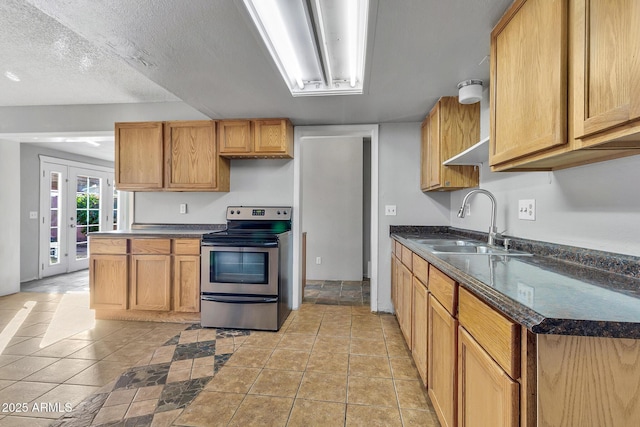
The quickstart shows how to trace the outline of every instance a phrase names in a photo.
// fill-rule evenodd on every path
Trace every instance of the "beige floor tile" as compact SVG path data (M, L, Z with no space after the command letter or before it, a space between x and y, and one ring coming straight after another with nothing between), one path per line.
M250 389L249 394L254 394L274 396L285 397L294 397L298 391L302 378L302 372L292 371L287 371L263 369Z
M212 391L216 391L234 393L248 393L260 372L262 369L257 368L233 367L226 364L207 385L204 390Z
M170 371L177 370L191 369L193 365L193 359L184 359L182 360L178 360L173 362L170 367Z
M355 338L351 338L350 353L353 354L367 355L378 356L387 356L387 350L385 344L383 340L374 340Z
M286 349L302 351L311 351L317 336L302 334L288 333L283 336L282 340L278 343L277 348L280 349Z
M282 334L268 333L253 333L247 337L243 344L243 347L247 346L251 347L255 347L269 349L274 349L279 343L283 336Z
M15 383L17 381L7 380L0 380L0 390L1 390Z
M66 339L48 346L39 351L32 354L34 356L57 357L65 357L93 343L87 340L76 340Z
M215 362L215 357L213 356L209 356L205 357L202 357L194 359L193 360L193 367L204 366L209 366L213 367L213 366ZM216 350L217 350L217 346L216 345ZM215 352L218 353L217 351Z
M386 346L388 355L392 358L397 357L412 358L411 352L406 345L404 341L401 342L387 342Z
M61 384L35 399L29 403L31 410L31 415L35 417L49 418L56 419L63 415L70 410L75 409L78 404L89 396L97 391L98 387ZM34 405L39 405L40 411L34 411Z
M176 425L181 425L198 427L221 426L226 426L233 416L245 397L244 394L225 393L210 391L202 391L195 399L183 412L175 422Z
M391 378L391 372L389 364L389 360L387 357L369 356L351 354L349 360L349 376L377 377Z
M159 364L164 363L171 362L176 346L171 344L170 346L163 346L154 351L152 356L150 360L150 364Z
M2 354L1 356L0 354L0 367L7 365L16 361L22 358L24 356L18 355L6 355Z
M179 344L184 344L197 342L198 338L198 330L190 330L188 331L184 331L180 333Z
M104 358L118 350L123 347L124 344L114 342L110 341L97 341L67 356L70 358L79 359L100 360Z
M41 349L40 344L43 338L29 338L18 343L14 345L10 345L4 349L3 354L8 355L16 355L23 356L30 355Z
M151 414L155 411L157 404L157 399L153 399L147 400L136 401L131 404L125 416L127 418L132 418L145 415Z
M349 360L349 353L339 353L316 351L314 350L310 355L306 370L311 371L323 372L337 374L346 374L348 370Z
M316 335L320 327L320 321L313 321L311 322L293 322L289 327L285 333L294 333L312 335Z
M401 379L414 380L419 379L419 373L412 359L408 358L393 358L393 357L389 359L391 366L392 371L392 375L394 379Z
M72 359L61 359L23 379L29 381L47 382L56 383L62 383L90 366L97 362L92 360Z
M327 426L340 426L344 424L346 408L346 404L341 403L307 400L301 399L296 399L287 425L288 427Z
M169 383L184 381L191 379L191 369L182 369L180 370L170 370L167 376L167 378L166 382Z
M103 407L114 406L125 404L130 404L133 400L136 394L137 390L135 389L120 389L122 390L117 390L110 393L105 402Z
M281 370L304 371L307 365L309 358L309 352L304 352L285 349L275 349L264 368Z
M57 384L34 382L19 381L9 386L0 391L0 403L28 403L43 395L55 387Z
M225 366L233 366L256 367L260 368L264 367L270 356L273 350L254 347L243 347L240 348L230 357Z
M400 408L417 409L428 409L428 400L427 393L421 382L417 380L394 380Z
M98 362L76 375L67 380L65 383L72 384L91 385L100 387L115 379L127 369L130 367L128 364L119 362L99 361Z
M351 326L338 326L323 324L320 328L318 332L319 337L323 336L342 337L351 337Z
M177 409L171 411L161 412L154 414L152 422L150 427L170 427L173 423L182 413L184 409Z
M411 409L400 409L403 421L403 425L406 427L408 426L425 427L440 427L440 424L435 413L432 411L426 411Z
M383 329L369 328L360 328L352 326L351 337L355 338L359 338L377 340L383 340L384 336L382 330Z
M20 328L16 331L15 336L22 337L35 337L42 336L48 329L49 325L45 323L39 323L37 324L31 325L24 327L24 326Z
M5 427L46 427L50 425L51 421L50 419L42 418L27 417L17 416L8 416L0 420L0 426Z
M365 427L401 427L402 423L399 412L397 407L379 407L348 404L346 412L346 421L345 426L354 427L360 426Z
M228 426L239 426L243 427L251 425L262 426L284 426L289 416L293 402L292 398L255 395L247 395L231 420Z
M313 351L327 352L340 353L349 353L350 344L351 340L350 337L328 336L319 335L316 339L313 349Z
M392 379L380 378L356 377L350 376L348 382L348 403L353 404L380 406L386 406L397 407L398 405L393 383Z
M27 356L19 359L14 362L0 368L0 379L13 380L20 380L60 360L56 358Z
M370 307L368 306L353 306L352 309L352 314L357 315L363 315L376 316L376 314L372 313Z
M91 425L96 425L105 424L122 420L124 417L129 407L129 404L124 404L120 405L106 407L102 407L94 419Z
M349 316L350 317L352 313L352 307L350 306L335 306L327 305L324 314L326 315L331 315L331 317L345 316Z
M198 339L197 337L198 342L216 340L217 336L217 329L200 329L198 335Z
M312 372L306 371L304 375L297 397L302 399L326 401L345 403L347 396L347 375L330 374L321 372Z
M162 385L155 386L151 386L138 388L135 394L134 401L139 401L153 399L158 399L161 395L162 391L165 387Z
M214 368L213 364L211 365L204 365L194 366L191 371L191 375L190 378L193 379L206 377L210 377L214 375Z

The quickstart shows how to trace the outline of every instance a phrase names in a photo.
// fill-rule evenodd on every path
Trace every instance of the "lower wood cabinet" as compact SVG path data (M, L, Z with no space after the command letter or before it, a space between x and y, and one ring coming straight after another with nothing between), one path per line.
M506 427L514 427L519 426L519 384L505 373L501 368L461 325L458 331L458 426L463 427L479 426Z
M127 309L127 292L128 262L126 254L119 255L103 254L91 255L89 267L90 273L90 308L95 309L114 309L123 310Z
M177 312L200 312L200 256L196 255L175 255L173 258L173 282L174 286L173 297L173 310Z
M171 255L131 255L130 262L131 269L130 282L129 308L134 310L170 311L171 307Z
M413 279L412 336L412 355L417 368L423 382L427 387L427 369L428 325L428 295L427 286L421 282L415 275Z
M441 424L446 427L456 426L457 398L457 334L458 322L432 294L429 295L428 312L428 393Z
M411 350L412 346L412 333L411 329L412 311L412 295L413 291L412 272L402 263L400 264L399 281L399 295L400 303L399 305L401 308L399 321L401 330L405 338L406 343Z

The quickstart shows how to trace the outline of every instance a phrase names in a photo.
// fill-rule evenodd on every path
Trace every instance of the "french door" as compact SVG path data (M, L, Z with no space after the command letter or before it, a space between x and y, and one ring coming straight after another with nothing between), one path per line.
M105 168L84 167L74 162L56 163L48 161L41 161L40 256L40 277L70 272L88 268L89 263L88 242L88 233L114 229L114 215L117 219L117 196L114 199L113 172Z

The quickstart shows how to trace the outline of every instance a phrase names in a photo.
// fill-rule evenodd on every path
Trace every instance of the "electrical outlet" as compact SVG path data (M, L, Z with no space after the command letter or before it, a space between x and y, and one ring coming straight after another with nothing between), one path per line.
M183 203L179 205L181 206L180 207L179 210L180 214L186 214L187 212L187 204Z
M396 214L396 205L385 205L385 215L388 216L395 216Z
M318 265L322 263L322 258L320 257L316 257L316 264L318 264Z
M533 287L520 282L517 282L517 299L521 302L529 306L529 307L533 307L534 301L534 289Z
M30 211L29 214L29 219L38 219L38 212L36 211Z
M535 199L528 199L524 200L519 200L518 211L518 219L523 220L535 221Z

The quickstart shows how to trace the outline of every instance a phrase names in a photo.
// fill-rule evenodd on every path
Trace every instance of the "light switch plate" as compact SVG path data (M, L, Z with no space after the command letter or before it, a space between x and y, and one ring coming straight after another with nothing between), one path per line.
M388 216L395 216L396 214L396 205L385 205L385 215Z
M517 299L521 302L531 307L533 306L534 302L534 289L533 287L520 282L517 282Z
M181 204L180 205L180 210L179 208L180 214L186 214L187 212L187 204L183 203Z
M519 200L518 211L518 219L523 220L535 221L535 216L536 212L535 207L535 199L526 199L524 200Z
M38 219L38 212L36 211L30 211L29 214L29 219Z

